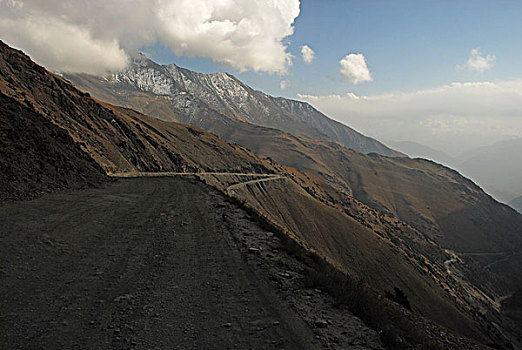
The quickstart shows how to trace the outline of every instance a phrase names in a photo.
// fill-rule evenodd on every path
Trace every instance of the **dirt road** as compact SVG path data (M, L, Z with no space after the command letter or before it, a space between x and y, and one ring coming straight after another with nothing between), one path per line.
M193 179L171 177L120 179L102 189L48 195L34 201L11 203L0 207L1 287L0 316L0 342L4 348L126 349L284 349L348 348L355 349L380 348L378 336L353 316L331 306L333 302L321 291L297 289L303 268L297 260L281 252L277 238L255 225L242 210L227 202L222 195Z
M115 173L109 173L108 175L115 178L126 178L149 177L169 177L190 176L205 175L228 176L233 176L256 177L282 177L275 174L248 173L226 172L117 172Z
M283 179L284 177L277 175L271 175L273 176L269 176L261 177L262 178L247 181L232 185L226 188L226 192L229 193L234 190L243 186L244 186L256 183L271 181L279 179Z

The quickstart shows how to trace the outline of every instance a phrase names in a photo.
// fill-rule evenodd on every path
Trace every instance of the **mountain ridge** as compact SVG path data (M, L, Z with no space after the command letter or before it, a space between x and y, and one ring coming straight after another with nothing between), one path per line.
M456 162L455 158L446 153L441 151L419 143L411 141L398 141L396 142L389 142L392 146L411 157L417 158L422 158L434 161L445 165L450 167L454 167L454 163Z
M477 183L487 192L500 201L507 203L520 194L522 190L521 183L522 185L522 159L519 151L522 147L522 138L515 138L497 142L493 144L472 149L461 154L453 156L419 143L408 141L394 142L390 142L391 145L411 157L419 157L432 160L457 170Z
M272 97L250 87L228 73L221 73L203 74L179 67L175 64L165 65L160 65L139 54L133 60L130 66L121 72L113 74L105 78L106 83L117 85L125 83L135 87L141 91L167 97L179 106L187 103L186 98L203 102L219 112L224 117L248 122L256 125L280 129L294 135L329 141L336 141L363 153L377 153L388 156L404 156L404 154L394 151L378 141L363 135L343 124L329 118L307 103L278 97ZM68 75L64 76L79 86L84 87L89 84L84 81L97 78L82 75ZM178 114L178 121L187 122L187 118ZM192 124L199 126L196 121L192 120ZM297 109L301 113L294 113Z

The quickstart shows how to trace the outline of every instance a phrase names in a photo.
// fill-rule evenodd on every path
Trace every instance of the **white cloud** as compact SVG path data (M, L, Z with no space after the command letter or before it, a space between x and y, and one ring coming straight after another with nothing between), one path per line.
M489 54L485 56L477 49L472 49L469 57L465 65L468 69L474 71L483 72L492 68L497 57Z
M290 87L291 84L289 80L283 80L281 81L280 82L280 90L285 90Z
M315 52L307 45L303 45L301 48L301 52L303 61L308 64L309 64L314 60L315 56Z
M117 69L126 58L141 47L159 42L178 55L195 56L211 59L215 62L240 71L248 70L284 74L292 63L292 55L288 52L284 39L293 34L293 22L299 14L299 0L223 0L217 1L195 0L93 0L87 1L65 0L0 0L0 29L2 40L31 54L38 62L58 70L82 72L101 72Z
M342 58L339 62L340 66L339 71L343 78L348 81L354 84L357 84L361 82L368 82L373 81L371 74L367 66L365 58L363 54L350 54Z
M9 20L0 20L0 33L30 31L32 35L21 35L16 41L16 46L25 50L27 54L34 58L41 64L52 70L64 72L81 72L98 75L102 75L108 72L123 69L128 61L127 56L115 40L109 41L96 40L91 37L88 31L83 30L58 20L50 21L46 19L22 19L17 21Z
M366 134L382 140L400 141L405 140L414 141L454 154L471 148L488 144L508 138L522 137L522 81L493 82L455 83L435 88L407 93L401 92L371 96L358 96L354 94L320 96L298 95L299 99L307 101L328 115Z

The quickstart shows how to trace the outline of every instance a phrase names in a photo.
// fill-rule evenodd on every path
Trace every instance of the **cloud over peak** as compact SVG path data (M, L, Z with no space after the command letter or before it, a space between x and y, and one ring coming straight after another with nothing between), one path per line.
M44 18L25 18L17 20L0 19L0 31L4 33L22 33L14 39L8 35L2 39L7 40L11 44L23 50L35 60L49 69L64 72L79 72L97 75L102 75L110 71L116 71L125 68L128 62L128 57L116 40L106 40L94 39L89 32L63 22L59 20L51 20ZM23 35L27 32L33 33L30 35Z
M309 64L314 60L315 56L315 52L307 45L303 45L301 48L301 52L303 61L308 64Z
M468 69L474 71L483 72L492 68L496 59L496 55L491 55L489 54L484 56L478 49L472 49L469 57L465 65Z
M134 54L140 47L152 45L158 42L169 48L177 55L196 56L210 59L217 63L242 71L248 70L284 74L292 63L292 55L288 52L284 39L293 34L293 23L300 11L300 0L228 0L216 1L194 0L95 0L86 1L65 0L0 0L0 31L4 41L26 51L38 62L52 69L67 72L82 72L98 74L119 69L125 66L128 56Z
M352 53L352 54L347 55L339 61L340 66L339 71L342 76L344 80L348 81L354 84L373 81L371 74L367 66L365 58L363 54L356 54Z

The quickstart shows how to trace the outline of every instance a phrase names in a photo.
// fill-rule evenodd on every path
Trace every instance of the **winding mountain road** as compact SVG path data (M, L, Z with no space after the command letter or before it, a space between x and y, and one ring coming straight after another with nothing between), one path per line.
M107 174L112 177L119 178L117 177L124 178L147 177L163 177L186 176L210 175L223 176L230 176L228 175L237 176L245 176L252 177L250 176L269 177L274 177L281 176L273 174L247 173L225 172L117 172Z
M245 185L282 179L285 177L275 174L244 173L224 172L121 172L119 173L110 173L109 176L117 178L128 178L151 177L164 177L187 176L199 176L203 175L220 176L254 177L259 177L259 178L241 182L228 186L225 190L226 194Z
M252 184L264 182L271 181L279 179L283 179L285 177L278 175L270 175L272 176L261 177L263 178L251 180L235 184L230 186L226 188L226 192L229 193L229 192L241 187L244 186Z

